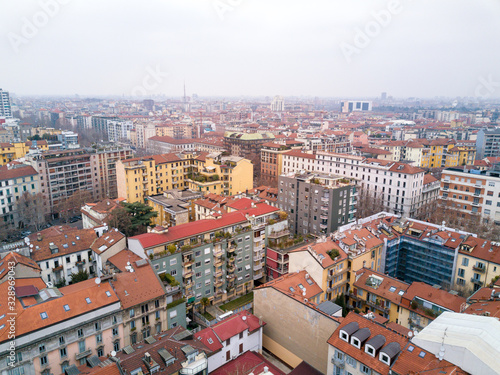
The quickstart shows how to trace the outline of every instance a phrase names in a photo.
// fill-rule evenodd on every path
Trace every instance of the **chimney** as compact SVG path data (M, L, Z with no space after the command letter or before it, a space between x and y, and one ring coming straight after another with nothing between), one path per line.
M42 235L39 231L37 234L37 241L42 241Z

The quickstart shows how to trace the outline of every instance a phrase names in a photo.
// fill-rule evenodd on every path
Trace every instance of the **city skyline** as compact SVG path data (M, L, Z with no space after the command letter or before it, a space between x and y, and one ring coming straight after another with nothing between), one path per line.
M378 97L382 91L396 97L465 97L496 98L500 96L500 76L496 76L496 64L500 59L500 51L491 47L493 36L498 34L500 27L495 21L500 5L492 0L475 3L445 1L441 2L377 1L352 4L346 3L317 1L305 7L297 1L289 1L286 5L239 1L219 0L200 3L191 1L143 4L108 2L104 3L54 0L43 2L31 2L26 5L3 4L0 20L4 37L0 43L4 68L0 77L3 88L19 96L33 95L56 96L154 96L160 94L168 96L182 96L183 81L187 82L188 92L204 96L296 96L362 98Z

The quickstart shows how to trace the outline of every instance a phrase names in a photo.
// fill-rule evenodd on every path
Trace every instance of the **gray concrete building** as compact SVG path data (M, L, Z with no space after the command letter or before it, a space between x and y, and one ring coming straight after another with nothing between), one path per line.
M357 189L354 181L344 177L333 175L325 175L310 173L288 173L280 176L278 186L278 207L289 214L290 229L293 234L328 234L336 231L339 226L349 223L355 220Z
M476 142L476 148L477 150L476 155L476 159L479 160L488 157L495 157L500 156L500 129L489 130L483 129L478 132Z

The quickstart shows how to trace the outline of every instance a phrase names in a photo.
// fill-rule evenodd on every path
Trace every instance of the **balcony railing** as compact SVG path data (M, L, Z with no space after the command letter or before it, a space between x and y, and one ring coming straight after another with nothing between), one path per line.
M88 356L92 354L92 350L93 349L89 348L88 349L82 352L76 354L75 357L76 360L79 360Z
M483 266L479 266L475 265L473 266L473 270L478 272L483 273L485 272L485 268Z
M284 230L276 232L272 232L266 236L270 239L274 239L279 238L281 237L290 235L290 231L287 229L285 230Z
M473 277L472 276L471 281L472 283L482 286L483 282L479 279L477 279Z

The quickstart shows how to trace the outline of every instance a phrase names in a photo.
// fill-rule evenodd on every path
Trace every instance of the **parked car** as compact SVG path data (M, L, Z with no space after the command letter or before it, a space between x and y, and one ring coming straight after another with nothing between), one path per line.
M72 216L69 220L69 223L75 223L81 220L81 218L77 216L73 217Z

